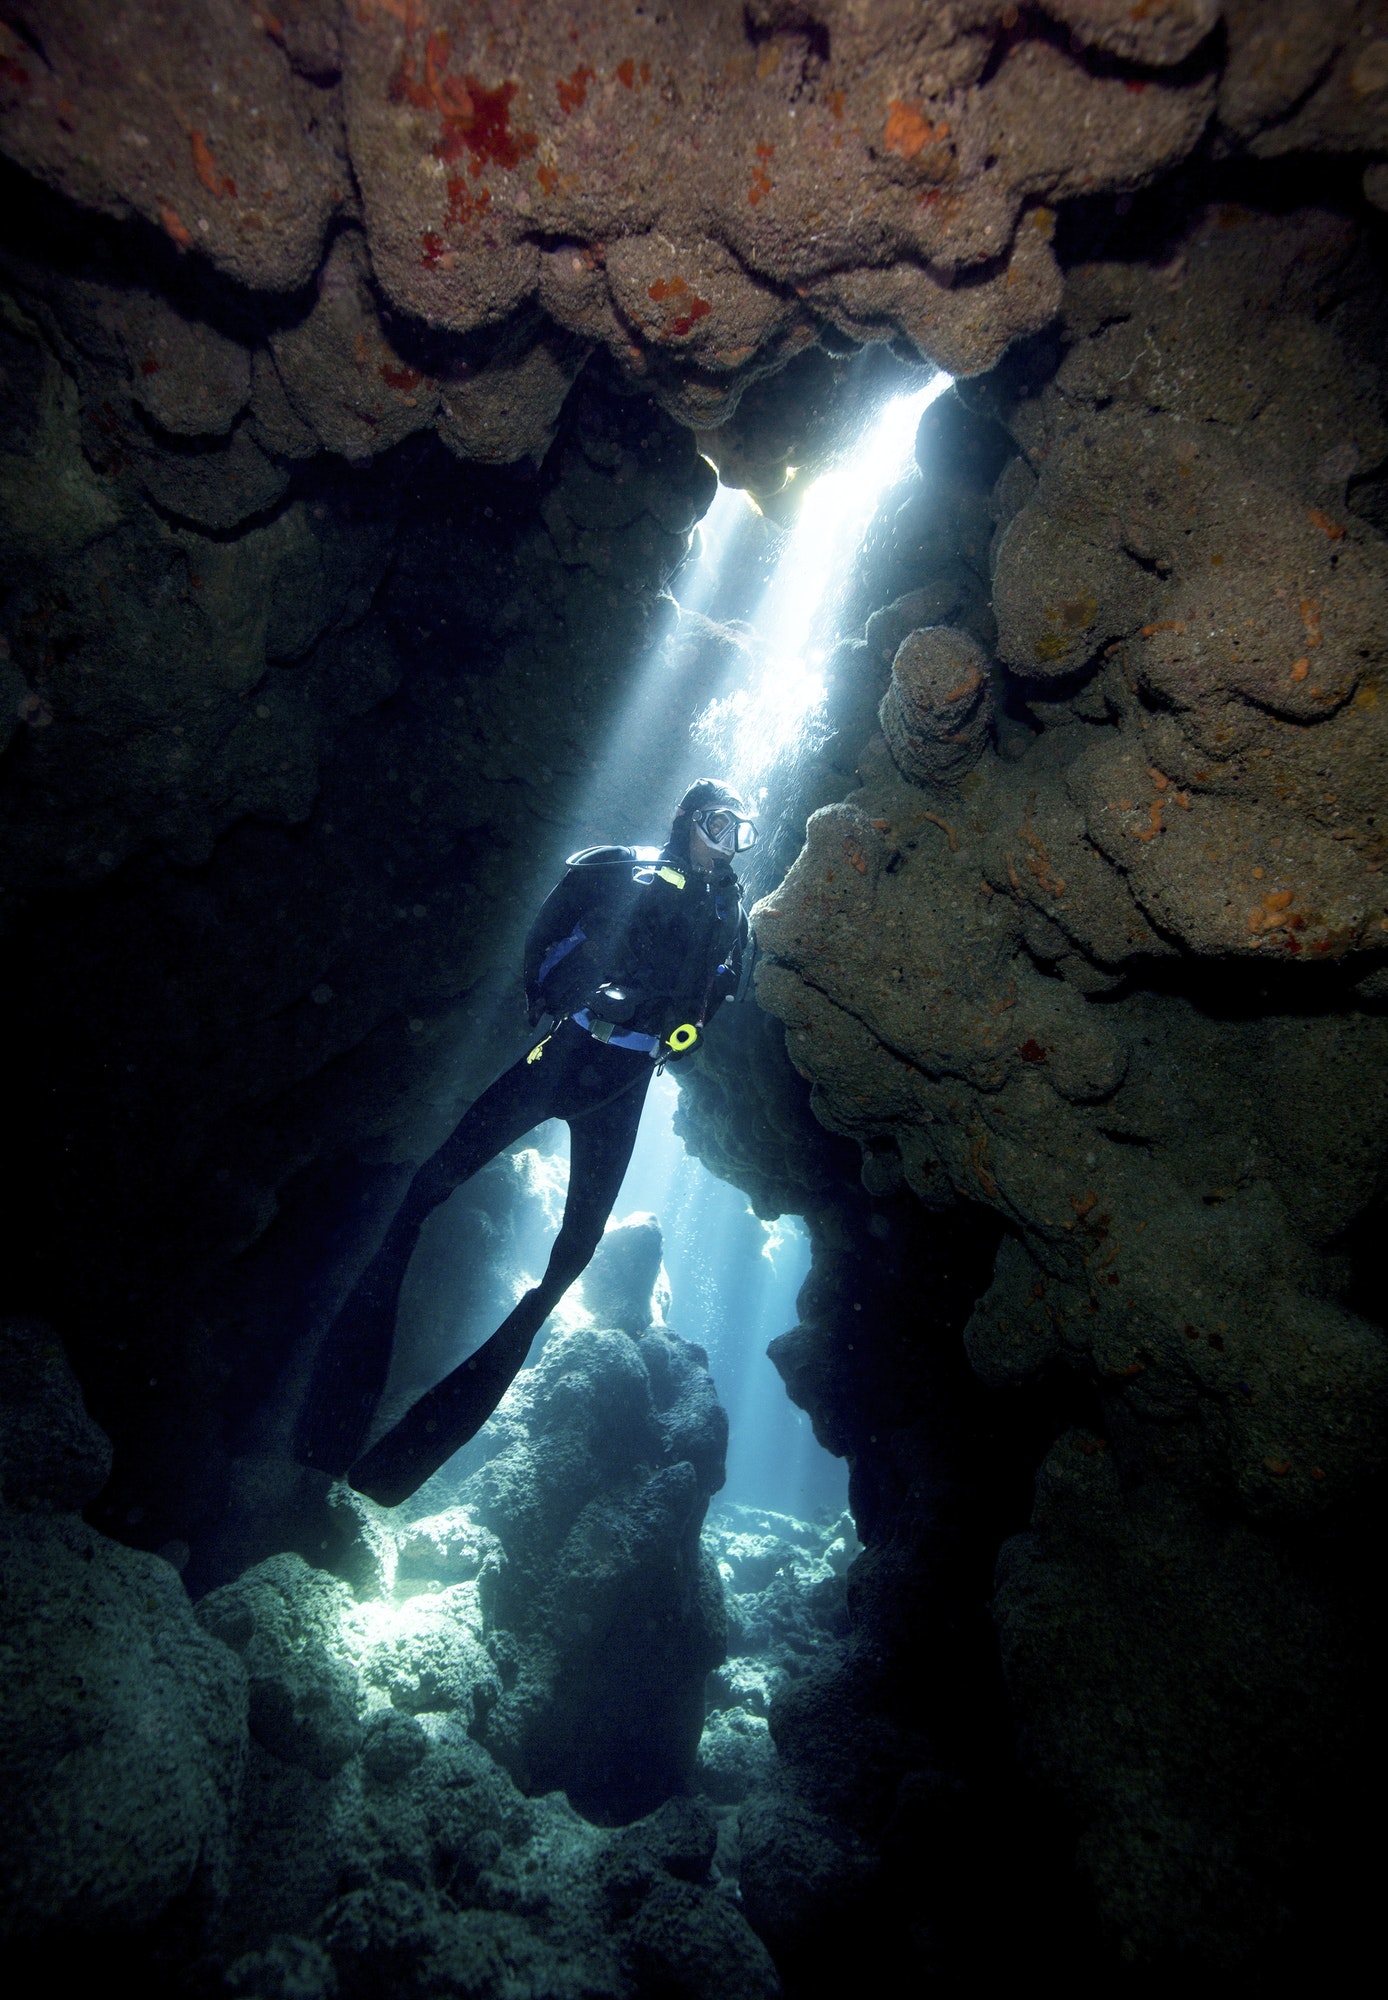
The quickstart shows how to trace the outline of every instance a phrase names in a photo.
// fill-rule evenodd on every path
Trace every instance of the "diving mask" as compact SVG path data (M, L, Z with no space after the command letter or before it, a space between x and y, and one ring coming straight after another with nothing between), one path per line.
M751 849L756 839L756 828L750 820L725 807L711 807L694 812L692 821L710 847L722 855L728 856Z

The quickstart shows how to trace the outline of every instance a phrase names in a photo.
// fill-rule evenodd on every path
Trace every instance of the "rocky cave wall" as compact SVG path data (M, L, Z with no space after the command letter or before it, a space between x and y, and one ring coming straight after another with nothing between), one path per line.
M1384 861L1382 239L1377 230L1266 182L1267 208L1170 187L1124 219L1074 217L1058 326L922 424L921 459L945 504L907 499L896 520L934 514L910 593L871 619L858 654L877 657L881 731L862 743L858 789L811 819L805 852L756 914L760 1000L782 1019L820 1121L859 1142L867 1189L905 1188L944 1222L936 1270L984 1210L1002 1227L992 1280L961 1329L975 1376L1022 1409L1037 1392L1070 1427L1044 1458L1031 1529L1003 1544L993 1612L1031 1766L1069 1803L1100 1922L1134 1960L1238 1958L1295 1910L1306 1942L1356 1877L1354 1849L1329 1833L1363 1807L1383 1750L1366 1691L1382 1632L1360 1569L1382 1516L1383 1290L1369 1249L1381 1224L1388 1101ZM805 1327L778 1346L791 1390L832 1432L856 1322L810 1289ZM873 1385L901 1435L924 1399L899 1362ZM879 538L886 577L903 581L892 533ZM917 1442L905 1448L915 1470L948 1461ZM951 1319L928 1295L917 1306L923 1328ZM859 1643L889 1615L863 1603Z
M1382 1197L1382 248L1388 24L1373 1L917 7L471 8L366 0L97 10L47 0L0 23L3 626L5 907L14 952L12 1117L23 1163L9 1301L55 1326L114 1450L37 1499L93 1520L54 1528L59 1566L104 1565L106 1631L139 1604L201 1767L174 1855L149 1856L121 1926L167 1905L238 1786L236 1671L201 1650L159 1547L201 1588L282 1551L347 1562L322 1491L265 1481L326 1318L416 1160L514 1047L510 967L527 916L568 847L651 831L721 645L662 594L721 470L776 510L852 423L863 340L976 377L922 434L925 479L878 519L830 669L830 739L776 802L785 881L761 908L761 1000L685 1093L688 1141L765 1209L808 1216L817 1266L777 1364L851 1471L861 1533L850 1644L772 1715L793 1791L746 1823L744 1896L788 1977L805 1984L866 1926L958 1966L997 1868L1052 1950L1233 1963L1358 1877L1337 1832L1377 1747L1360 1680L1376 1641L1362 1586L1381 1493L1382 1302L1369 1255ZM606 771L601 752L654 645L667 726L638 774ZM506 1193L490 1188L467 1225L506 1227ZM1073 1843L1100 1923L1067 1897Z

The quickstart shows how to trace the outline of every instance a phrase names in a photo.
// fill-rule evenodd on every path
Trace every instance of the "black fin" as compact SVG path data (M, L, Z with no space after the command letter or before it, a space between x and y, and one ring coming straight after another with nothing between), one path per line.
M525 1295L502 1326L473 1355L429 1391L349 1469L348 1484L383 1506L394 1507L411 1497L448 1459L474 1436L492 1414L525 1362L531 1342L553 1303L536 1287Z
M396 1306L394 1294L383 1300L368 1286L350 1296L319 1350L307 1394L296 1424L292 1449L297 1462L337 1477L343 1475L359 1453L388 1376L392 1354Z

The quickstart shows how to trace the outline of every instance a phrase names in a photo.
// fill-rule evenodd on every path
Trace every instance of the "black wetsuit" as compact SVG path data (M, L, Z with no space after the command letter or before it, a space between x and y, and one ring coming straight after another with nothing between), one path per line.
M523 1364L534 1335L595 1253L629 1162L648 1085L671 1029L685 1021L700 1026L737 985L746 931L736 880L729 872L707 877L666 852L641 866L632 850L598 849L577 860L543 906L527 938L525 974L532 1020L543 1011L566 1018L478 1097L448 1140L418 1171L382 1244L335 1319L299 1433L299 1456L326 1471L350 1471L351 1484L387 1505L404 1500L482 1426ZM570 1177L564 1217L544 1274L481 1349L419 1400L360 1460L355 1459L388 1375L399 1291L424 1220L456 1187L537 1125L556 1116L570 1124Z

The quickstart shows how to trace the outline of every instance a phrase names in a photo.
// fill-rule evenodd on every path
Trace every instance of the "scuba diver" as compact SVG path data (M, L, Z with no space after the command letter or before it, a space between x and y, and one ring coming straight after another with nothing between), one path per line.
M384 1506L401 1503L482 1427L523 1365L533 1338L563 1295L588 1265L600 1241L632 1153L647 1088L658 1067L689 1054L701 1039L713 1009L738 991L748 927L732 862L756 837L748 807L727 784L705 779L685 791L662 850L600 846L575 853L529 929L525 952L525 996L532 1030L551 1017L555 1025L476 1099L448 1140L416 1173L384 1240L334 1320L295 1445L301 1461L337 1475ZM546 1119L566 1120L571 1134L570 1180L563 1218L543 1276L481 1347L426 1394L362 1456L357 1456L388 1375L399 1292L424 1220L464 1181Z

